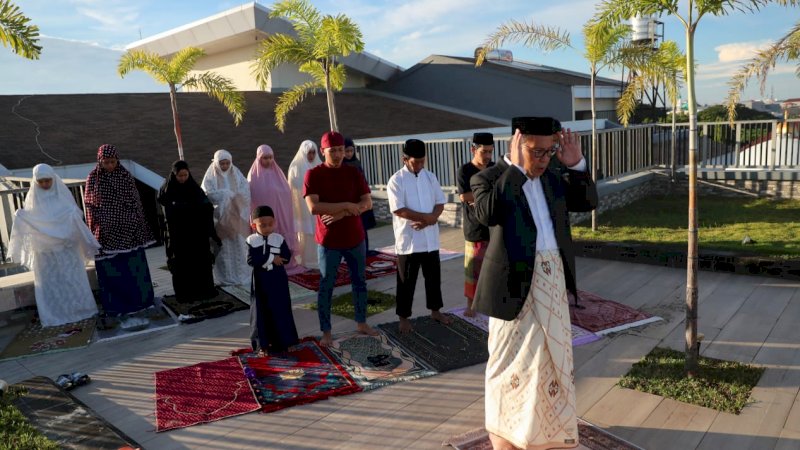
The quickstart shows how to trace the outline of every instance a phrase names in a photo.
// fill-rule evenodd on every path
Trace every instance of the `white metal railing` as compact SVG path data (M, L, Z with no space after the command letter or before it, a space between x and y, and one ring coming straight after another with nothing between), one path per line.
M773 120L751 121L739 121L731 125L727 123L702 122L698 124L698 166L702 169L717 169L722 170L741 169L769 171L783 169L800 169L800 118L786 121ZM673 140L671 124L654 124L598 130L598 181L656 167L685 167L688 163L688 123L679 123ZM471 134L462 138L432 139L426 140L428 150L426 168L435 174L445 191L457 190L456 174L459 167L470 160ZM402 167L402 141L375 142L371 139L366 143L356 142L368 184L376 189L384 189L390 177ZM510 135L495 135L494 161L506 152ZM580 131L582 149L588 164L591 164L591 131Z

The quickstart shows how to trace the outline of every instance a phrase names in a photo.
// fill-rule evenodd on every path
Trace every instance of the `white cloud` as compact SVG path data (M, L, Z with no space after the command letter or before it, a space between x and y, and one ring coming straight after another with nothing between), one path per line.
M733 76L745 63L744 61L731 61L708 64L701 64L696 67L696 80L725 79L731 79ZM770 74L775 75L790 73L794 73L796 66L786 63L777 64L775 68L770 70Z
M126 2L115 0L72 0L76 7L76 11L81 15L94 21L97 25L95 28L102 31L115 32L126 32L129 30L137 28L140 15L138 7Z
M718 59L721 63L736 61L744 61L753 58L757 52L764 49L769 46L771 42L763 40L758 41L722 44L713 49L718 53Z

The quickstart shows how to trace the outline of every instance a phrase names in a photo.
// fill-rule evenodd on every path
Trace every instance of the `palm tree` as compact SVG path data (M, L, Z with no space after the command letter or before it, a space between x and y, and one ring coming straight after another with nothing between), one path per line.
M338 126L334 98L334 91L342 91L346 77L345 67L337 61L337 57L346 56L353 52L363 52L364 46L361 32L357 24L344 15L323 15L312 5L305 0L284 0L274 5L269 17L287 19L292 23L296 37L280 33L272 34L261 42L253 68L253 73L261 89L265 89L271 74L279 66L285 63L292 63L297 65L300 72L310 75L311 80L294 86L281 95L275 108L275 125L280 131L284 132L287 114L303 101L308 93L315 94L318 89L324 89L326 93L330 125L331 130L338 131Z
M0 42L5 47L10 47L13 52L27 59L38 59L41 51L42 47L38 45L39 31L37 26L29 24L30 19L21 13L18 7L9 0L0 0Z
M134 70L141 70L147 72L158 82L169 86L174 128L178 148L179 158L184 159L181 130L177 107L176 96L177 91L183 87L207 91L209 96L217 100L225 106L234 119L234 123L238 126L241 122L246 109L245 100L243 94L235 88L233 81L213 72L206 72L193 75L189 74L199 58L205 55L204 50L196 47L187 47L178 51L169 59L163 58L156 53L139 50L131 50L122 55L118 64L118 73L123 78L130 72Z
M619 65L625 49L624 39L630 32L630 26L621 24L613 27L600 26L596 21L589 20L583 28L585 52L584 56L590 64L590 71L592 130L591 167L592 180L597 181L598 152L597 147L596 112L595 97L595 85L598 72L607 67ZM591 211L591 223L592 231L597 231L597 209Z
M701 19L706 15L722 16L736 10L754 11L771 2L767 0L688 0L682 3L675 0L603 0L594 19L606 26L614 26L637 15L648 16L667 13L676 17L684 25L686 42L686 58L685 69L689 115L689 184L687 274L686 301L686 371L688 377L693 377L696 373L698 365L697 336L697 301L698 293L697 280L698 258L696 189L697 171L697 108L695 92L694 51L694 35ZM795 5L799 0L779 0L775 2L784 5ZM686 15L680 15L679 8L686 5Z
M617 113L623 125L627 126L642 94L653 88L657 88L663 85L672 108L672 130L670 171L672 180L674 181L675 171L675 141L677 105L679 100L686 58L675 41L665 41L654 52L647 47L644 51L627 60L627 65L639 75L629 83L618 102Z
M775 66L778 61L783 60L787 61L800 59L800 22L798 22L789 32L766 49L758 52L754 58L740 69L733 77L729 84L730 88L726 101L729 119L732 124L736 117L736 106L739 102L741 93L746 86L749 79L754 76L759 79L761 94L765 91L766 80L769 73ZM796 75L800 76L800 64L796 70Z

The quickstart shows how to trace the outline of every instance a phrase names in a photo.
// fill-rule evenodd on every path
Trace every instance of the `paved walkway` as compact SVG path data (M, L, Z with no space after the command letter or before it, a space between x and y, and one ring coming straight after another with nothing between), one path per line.
M700 272L700 332L705 334L702 355L764 365L767 370L753 393L752 403L736 416L614 386L633 364L657 345L683 350L684 270L591 259L578 259L579 288L663 317L664 321L612 336L575 349L575 372L579 416L647 449L800 449L800 331L800 282L758 277ZM255 413L184 429L155 434L153 372L226 357L231 349L248 345L248 311L242 311L224 317L122 340L92 344L88 348L0 363L0 377L12 383L40 374L54 378L65 372L82 371L91 374L93 382L72 392L97 412L148 449L305 449L336 448L359 449L390 448L438 449L445 438L483 425L483 364L427 378L265 414ZM462 259L442 263L445 308L464 304ZM159 294L171 291L168 273L157 268L163 264L163 248L147 251ZM318 335L317 312L296 308L295 319L300 335ZM442 228L442 247L463 252L461 230ZM391 226L369 232L374 247L392 244ZM393 291L395 282L392 276L369 281L371 289ZM423 286L420 279L413 314L425 314ZM333 321L334 332L354 330L354 322L341 318ZM397 319L391 310L367 319L372 325Z

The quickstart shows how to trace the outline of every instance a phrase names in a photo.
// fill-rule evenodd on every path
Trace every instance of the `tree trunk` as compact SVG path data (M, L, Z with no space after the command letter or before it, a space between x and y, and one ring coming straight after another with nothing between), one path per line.
M698 263L697 199L696 192L697 168L697 113L695 93L694 53L693 44L695 25L689 20L686 32L686 65L689 120L689 179L688 224L687 269L686 298L686 320L685 324L686 356L685 370L689 378L695 377L698 366L697 329L698 305L698 285L697 281Z
M330 72L332 63L325 61L325 83L327 103L328 110L329 116L330 127L331 131L335 131L338 132L338 125L336 120L336 116L334 100L333 96L334 96L330 81Z
M591 103L592 130L591 143L591 176L593 181L597 184L597 159L598 155L597 146L596 111L595 98L595 90L596 70L594 64L592 64L591 79L590 77L591 91L590 95ZM591 211L591 227L593 232L597 231L597 207Z
M170 83L170 97L172 112L174 127L174 131L176 138L179 156L179 160L184 160L184 156L182 143L182 139L179 115L178 114L176 98L176 90L174 84Z
M672 117L671 138L671 144L670 167L670 181L675 182L676 163L675 158L676 160L675 150L676 152L676 122L677 104L677 100L673 99Z

